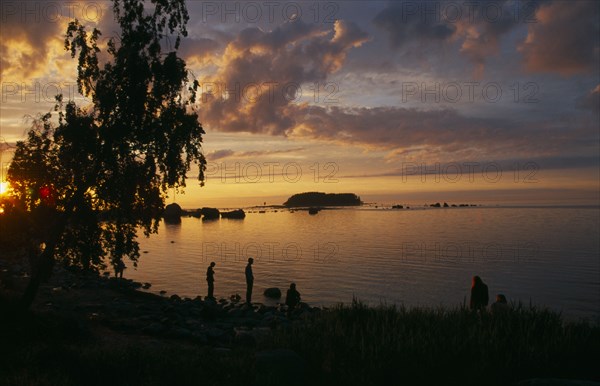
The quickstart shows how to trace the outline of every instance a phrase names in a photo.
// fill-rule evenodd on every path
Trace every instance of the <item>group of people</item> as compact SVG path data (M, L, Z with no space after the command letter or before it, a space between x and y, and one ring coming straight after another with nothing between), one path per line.
M471 289L469 306L471 310L478 311L485 310L489 302L489 296L488 287L479 276L473 276ZM254 258L249 258L245 269L246 287L246 301L249 305L251 303L254 280L252 265L254 262ZM288 306L288 311L292 311L301 301L300 293L296 289L296 284L291 282L290 287L287 291L285 304ZM508 309L507 298L502 294L497 294L495 302L490 307L491 313L501 313ZM207 270L206 277L208 285L208 294L207 298L214 299L214 273L215 262L211 262Z
M251 304L254 278L252 267L254 260L253 258L249 258L245 269L246 287L246 303ZM286 295L286 300L285 302L288 307L288 312L291 312L300 302L301 298L300 294L296 289L296 283L291 283ZM217 264L215 262L211 262L207 270L206 279L208 286L208 293L207 298L214 299L214 289L215 275L214 268Z
M472 310L476 311L485 310L489 302L489 298L488 287L479 276L474 276L472 279L472 284L471 288L470 301L469 305ZM491 313L501 313L508 309L507 298L502 294L497 294L495 302L490 307Z

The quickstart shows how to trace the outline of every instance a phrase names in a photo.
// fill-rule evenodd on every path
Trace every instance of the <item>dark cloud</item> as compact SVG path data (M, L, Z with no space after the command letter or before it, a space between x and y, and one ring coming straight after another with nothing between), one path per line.
M597 114L600 112L600 83L592 90L587 93L583 96L578 99L578 107L583 108L581 109L589 110Z
M532 182L539 177L540 172L552 170L600 168L600 159L596 156L557 156L552 157L525 157L505 159L479 159L475 160L461 159L441 162L437 165L432 163L426 163L426 159L409 162L403 162L399 168L380 172L364 174L344 175L344 178L387 177L419 175L462 174L466 176L473 173L479 174L486 171L501 171L511 176L517 171L523 176L530 178Z
M219 43L213 39L205 38L187 38L182 40L179 50L179 55L187 60L194 57L201 58L211 55L217 51L220 47Z
M256 115L266 111L267 115L257 116L241 125L245 116L242 112L236 120L229 119L239 124L229 127L227 131L245 131L264 133L264 128L269 127L269 133L278 133L294 137L309 138L389 151L388 159L458 158L463 159L484 159L488 157L518 157L521 153L533 157L539 157L581 151L592 151L588 145L598 140L597 132L592 123L573 129L573 121L560 124L554 121L541 121L526 124L504 119L491 119L467 117L454 110L423 110L395 107L355 108L327 107L291 104L275 112L267 110L253 110ZM580 138L587 138L582 143Z
M453 157L465 159L484 159L488 157L498 157L517 156L521 154L540 157L567 153L576 149L591 151L589 145L578 143L579 139L598 140L597 130L591 124L570 122L540 121L533 123L521 123L506 119L492 119L467 117L454 110L422 110L393 107L362 108L314 107L308 112L301 106L297 106L296 116L298 117L297 131L303 135L324 140L329 140L388 149L391 158L412 157L437 157L444 160ZM407 149L414 154L406 153Z
M206 155L207 160L212 161L214 161L232 156L235 152L233 150L229 149L221 149L223 150L218 150L210 152Z
M441 19L435 7L430 8L437 14L433 15L427 14L423 9L429 6L425 3L420 4L413 1L394 3L382 11L374 18L373 22L378 26L386 30L389 34L392 45L397 48L419 39L443 41L450 38L456 31L456 26Z
M292 149L274 150L267 150L245 151L236 151L229 149L216 150L207 154L207 159L210 161L215 161L226 158L237 158L260 157L276 155L289 154L296 154L306 149L302 148L290 148Z
M526 7L509 0L489 0L472 2L446 2L442 1L424 2L407 1L393 2L373 19L373 23L388 33L393 48L411 47L411 51L426 52L430 45L448 45L455 48L474 64L476 77L482 77L486 62L490 57L499 54L500 39L518 25L525 25L529 21L534 21L534 12L540 3L536 1L526 2Z
M600 50L600 1L557 1L541 6L536 13L537 22L530 25L527 39L519 46L519 51L523 54L525 67L529 72L547 72L565 75L597 72Z

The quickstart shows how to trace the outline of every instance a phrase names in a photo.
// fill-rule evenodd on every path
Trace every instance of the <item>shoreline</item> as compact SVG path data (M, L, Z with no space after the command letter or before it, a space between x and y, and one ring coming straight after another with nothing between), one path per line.
M454 204L457 206L441 207L431 207L430 204L419 203L415 204L402 204L404 208L393 208L396 203L365 203L359 206L323 206L313 205L322 209L331 210L376 210L387 211L391 210L400 212L410 210L427 210L450 209L500 209L504 208L511 209L600 209L600 205L596 204L541 204L519 203L515 204L509 203L483 203L461 206ZM214 208L225 211L239 209L248 210L248 214L262 209L275 210L282 212L286 212L300 210L307 210L311 206L291 207L287 207L283 205L249 205L245 206L215 206ZM186 206L181 209L187 212L194 212L202 208ZM186 213L185 217L192 215Z
M111 329L115 333L171 339L189 339L196 343L216 347L231 348L239 344L253 346L273 330L281 326L286 327L298 322L323 309L303 303L290 315L286 315L287 308L283 305L271 306L258 302L253 302L251 306L236 298L214 300L188 297L182 298L178 295L164 296L140 289L145 285L131 279L108 277L80 271L56 267L48 283L43 283L30 311L36 314L53 316L60 315L87 321L93 329ZM27 278L21 275L16 280L14 291L8 295L13 299L21 292Z
M600 355L600 324L566 322L560 314L544 309L518 307L505 314L476 313L464 308L411 308L382 305L373 308L358 301L329 308L310 307L304 303L290 318L281 307L270 307L256 302L249 306L234 300L216 301L162 296L138 290L142 284L129 279L108 278L79 271L55 268L55 274L42 288L30 312L16 316L5 313L0 318L0 357L5 353L7 368L0 371L0 383L10 385L44 385L167 384L195 385L205 379L203 384L226 385L336 384L371 385L389 384L390 379L404 379L410 384L503 385L550 385L554 383L526 383L533 378L562 378L563 385L599 385L595 383L569 383L563 379L587 379L600 381L595 372L595 355ZM123 377L113 380L112 371Z

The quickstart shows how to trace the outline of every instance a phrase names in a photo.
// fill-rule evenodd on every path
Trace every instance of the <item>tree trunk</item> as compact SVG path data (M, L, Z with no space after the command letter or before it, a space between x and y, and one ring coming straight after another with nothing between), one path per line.
M35 298L39 289L40 284L50 276L52 268L54 264L54 252L57 240L48 244L37 260L32 268L32 274L26 289L20 301L20 307L25 310L29 309Z
M67 226L69 218L74 206L72 202L67 209L67 212L60 215L53 227L53 229L49 236L43 251L36 260L32 264L31 271L31 277L24 293L19 302L19 307L23 310L28 310L31 306L37 295L40 285L51 276L55 260L54 258L56 247Z

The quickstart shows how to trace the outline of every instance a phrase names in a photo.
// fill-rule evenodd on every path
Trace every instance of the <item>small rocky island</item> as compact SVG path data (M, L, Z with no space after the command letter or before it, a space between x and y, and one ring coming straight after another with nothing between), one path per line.
M352 193L333 193L311 192L306 192L293 195L284 203L284 206L289 207L311 207L334 206L359 206L363 204L360 197Z

